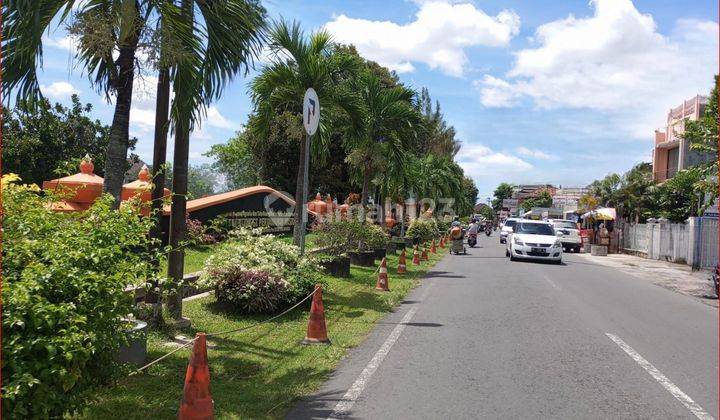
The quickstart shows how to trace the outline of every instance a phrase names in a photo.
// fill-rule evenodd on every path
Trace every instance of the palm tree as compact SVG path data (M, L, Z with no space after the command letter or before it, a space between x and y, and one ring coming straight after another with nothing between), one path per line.
M333 132L331 128L344 121L353 125L360 106L356 97L346 86L346 81L358 72L361 62L358 58L349 54L333 54L333 44L329 33L325 31L314 32L307 37L297 22L291 23L281 20L274 25L269 34L270 62L251 83L251 95L257 115L248 129L260 138L267 137L273 118L283 112L290 112L298 115L298 121L301 120L303 95L307 89L312 87L317 93L320 100L322 114L319 128L312 145L313 157L320 157L326 152ZM296 206L295 210L294 243L299 246L301 233L304 226L301 215L303 206L307 197L304 197L304 166L305 142L300 142L300 155L295 196Z
M170 111L170 117L174 128L175 140L173 163L173 192L170 222L169 242L171 249L168 260L168 276L178 283L183 278L184 251L181 247L186 231L185 223L190 132L201 123L207 105L220 97L228 81L241 71L247 72L253 61L260 53L263 44L265 24L265 10L254 0L228 0L221 2L212 2L201 0L183 0L178 14L174 11L172 2L163 2L166 12L163 23L168 25L178 50L173 73L173 87L175 94ZM181 317L181 301L178 294L168 299L168 306L172 315L177 319Z
M355 178L359 180L362 187L361 204L367 206L370 183L375 172L389 170L395 173L401 172L410 142L414 135L415 124L419 122L419 115L411 105L415 92L401 85L386 87L382 85L380 79L369 71L364 71L354 84L363 105L360 116L362 123L359 127L352 127L347 133L345 144L348 154L346 160L355 171Z
M94 86L108 97L115 96L115 108L106 155L104 189L115 197L118 205L127 161L129 119L136 62L136 53L147 20L153 9L151 0L88 0L73 14L73 8L79 0L14 0L6 3L3 8L4 36L2 49L6 52L2 74L3 88L9 91L17 89L17 103L22 106L33 107L41 96L36 71L38 65L42 66L42 36L52 23L65 24L72 23L69 27L70 33L78 37L77 57L83 66Z

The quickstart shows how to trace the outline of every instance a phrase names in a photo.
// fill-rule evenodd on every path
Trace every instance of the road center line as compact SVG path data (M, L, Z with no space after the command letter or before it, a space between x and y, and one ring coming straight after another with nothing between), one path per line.
M419 305L414 305L404 316L398 325L392 331L388 337L348 390L337 404L328 419L336 419L341 418L347 415L363 391L367 383L386 357L390 350L402 333L406 326L411 320L417 311ZM421 302L425 300L434 283L429 283L420 298Z
M713 417L673 383L648 361L616 335L606 333L607 336L614 342L642 367L657 381L689 410L699 419L704 420L713 420Z
M546 275L543 275L544 279L554 288L557 290L560 290L560 287L551 279Z

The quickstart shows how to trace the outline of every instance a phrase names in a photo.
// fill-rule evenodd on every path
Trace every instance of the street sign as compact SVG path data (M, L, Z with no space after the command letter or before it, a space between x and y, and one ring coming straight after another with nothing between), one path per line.
M303 101L303 122L305 130L309 136L314 135L318 128L320 117L320 106L318 97L313 88L309 88L305 93Z

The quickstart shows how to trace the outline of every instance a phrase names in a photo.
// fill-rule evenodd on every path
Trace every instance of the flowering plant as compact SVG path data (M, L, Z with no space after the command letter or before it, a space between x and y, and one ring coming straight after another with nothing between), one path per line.
M232 232L232 238L221 245L216 253L212 255L206 260L204 269L199 279L199 284L206 287L217 287L218 283L229 277L236 277L250 271L266 273L274 278L285 282L287 287L282 286L285 290L281 293L282 297L280 304L292 304L308 294L313 290L315 284L321 281L320 268L314 258L300 256L298 247L280 240L271 235L261 235L258 230L253 231L243 229Z

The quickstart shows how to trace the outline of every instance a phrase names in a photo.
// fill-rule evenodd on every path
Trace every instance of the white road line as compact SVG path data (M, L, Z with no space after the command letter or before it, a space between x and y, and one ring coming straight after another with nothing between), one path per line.
M543 275L544 279L554 288L558 290L560 290L560 287L551 279L546 275Z
M419 306L415 305L406 313L398 325L393 329L391 333L352 385L337 404L328 419L336 419L341 418L347 415L363 391L367 383L386 357L392 347L401 335L407 324L411 321ZM423 302L428 294L434 283L429 283L419 299Z
M673 383L648 361L616 335L605 333L613 341L652 376L657 381L689 410L699 419L704 420L713 420L713 417Z

